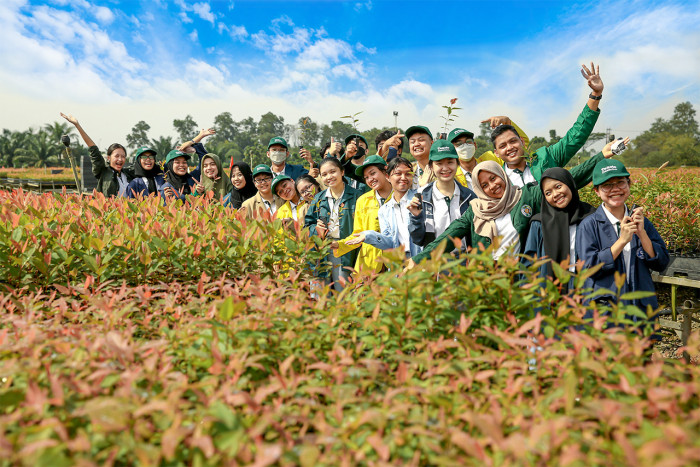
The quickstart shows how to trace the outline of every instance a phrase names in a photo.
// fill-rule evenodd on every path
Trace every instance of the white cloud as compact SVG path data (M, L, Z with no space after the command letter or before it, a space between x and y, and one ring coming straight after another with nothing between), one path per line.
M114 19L114 15L109 8L98 6L95 10L95 17L103 24L107 25L112 23Z
M228 29L229 35L234 39L244 39L249 36L248 32L244 26L232 25L228 27Z
M354 8L355 12L360 12L363 10L371 11L372 9L372 0L365 2L359 2L355 3Z
M369 55L374 55L378 52L377 51L376 47L369 48L365 46L361 43L357 42L355 46L355 48L358 52L365 53Z
M197 42L198 40L198 33L196 29L194 29L188 36L193 42Z
M211 10L210 4L206 2L195 3L192 7L192 10L202 19L211 23L214 25L215 21L215 16Z

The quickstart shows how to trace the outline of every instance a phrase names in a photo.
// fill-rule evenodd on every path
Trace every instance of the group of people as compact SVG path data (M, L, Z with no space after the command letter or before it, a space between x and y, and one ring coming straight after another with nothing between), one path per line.
M627 207L631 182L629 173L621 162L613 159L612 141L601 152L569 170L564 167L587 140L597 121L604 86L597 67L592 63L580 70L592 91L575 123L561 140L527 155L527 135L507 117L490 117L492 150L477 157L473 132L458 127L443 139L435 139L427 126L413 125L405 133L385 131L376 138L376 154L370 154L368 141L360 134L349 135L343 142L332 140L321 149L321 163L316 163L308 149L300 149L300 156L309 163L309 168L288 163L289 146L282 136L272 137L266 150L271 164L251 167L244 162L233 163L227 176L218 155L207 153L201 141L215 130L204 130L166 155L164 171L156 163L154 149L138 148L133 169L125 167L126 149L117 143L107 149L107 163L75 117L60 114L75 126L89 148L98 190L106 195L134 197L156 195L168 202L206 194L251 217L289 219L307 227L310 235L330 240L332 253L325 258L328 264L317 272L336 290L342 290L352 273L360 277L384 270L383 252L398 249L406 258L408 268L414 267L445 241L445 254L492 246L491 254L496 261L504 255L518 255L526 265L538 258L550 258L539 267L541 276L554 280L553 262L571 271L603 264L587 281L586 286L598 291L596 301L610 302L628 291L654 291L650 270L662 271L670 261L665 244L640 207ZM601 204L596 208L579 200L578 191L592 181ZM643 309L659 307L654 296L628 301ZM188 172L188 162L195 152L199 157L198 169ZM625 282L620 291L615 282L615 273L625 274ZM405 140L414 161L402 157ZM570 284L560 284L565 291Z

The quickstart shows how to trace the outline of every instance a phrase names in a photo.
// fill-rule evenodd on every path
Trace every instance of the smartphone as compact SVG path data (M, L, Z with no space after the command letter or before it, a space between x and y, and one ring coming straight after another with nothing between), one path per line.
M422 206L423 199L422 198L422 193L419 192L414 195L418 199Z
M623 138L618 138L612 145L611 147L611 151L614 155L618 155L622 153L626 148Z

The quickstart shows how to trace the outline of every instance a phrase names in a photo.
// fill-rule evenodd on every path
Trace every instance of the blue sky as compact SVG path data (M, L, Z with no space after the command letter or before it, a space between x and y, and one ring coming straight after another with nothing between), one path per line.
M657 117L669 117L676 103L688 100L700 111L700 2L647 1L565 2L551 1L451 2L427 1L303 2L281 1L118 1L65 0L49 1L3 0L0 6L0 56L4 62L0 70L0 128L23 129L56 120L60 110L76 115L100 146L123 141L134 123L145 119L152 127L151 136L174 135L172 120L191 114L202 127L211 125L215 115L228 110L237 119L273 111L294 124L303 115L323 123L361 110L359 129L393 125L392 111L399 111L399 125L425 124L436 130L441 126L442 106L455 96L461 109L455 125L476 129L479 121L491 115L510 115L531 135L547 135L551 127L565 133L586 101L588 89L579 71L581 63L599 62L606 87L598 129L635 136Z

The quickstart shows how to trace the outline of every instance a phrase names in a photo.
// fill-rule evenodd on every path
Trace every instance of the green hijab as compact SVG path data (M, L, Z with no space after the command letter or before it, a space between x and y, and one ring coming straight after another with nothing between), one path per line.
M201 183L205 188L205 192L214 191L214 199L220 200L228 194L233 188L232 182L227 174L222 170L222 164L218 155L212 153L208 153L202 157ZM218 172L218 180L213 180L205 175L203 167L204 163L207 158L212 159L216 165Z

